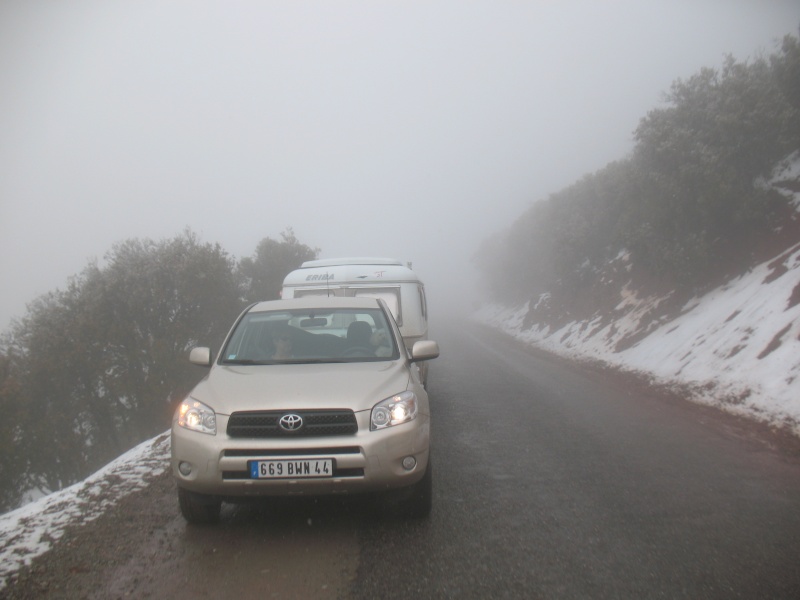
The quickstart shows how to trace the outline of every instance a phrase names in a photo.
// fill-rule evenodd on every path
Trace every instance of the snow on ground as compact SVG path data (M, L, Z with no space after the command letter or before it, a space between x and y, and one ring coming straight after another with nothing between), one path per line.
M677 318L668 321L644 322L649 310L661 298L637 298L633 293L619 300L626 317L604 325L600 317L587 321L574 321L554 330L541 323L527 329L522 327L529 305L510 307L486 305L474 314L475 319L500 329L527 343L573 359L598 361L619 368L648 375L658 384L679 385L690 394L691 399L791 430L800 436L800 249L798 245L716 290L687 304ZM649 333L637 343L623 350L617 350L617 343L642 330Z
M144 487L153 479L169 468L170 438L168 432L139 445L107 465L84 481L39 499L11 512L0 515L0 591L6 586L9 576L49 549L52 543L59 539L67 526L91 521L101 515L105 510L127 494Z
M797 190L797 185L800 180L800 149L787 157L776 166L766 183L766 188L771 188L787 198L794 206L796 210L800 211L800 191Z

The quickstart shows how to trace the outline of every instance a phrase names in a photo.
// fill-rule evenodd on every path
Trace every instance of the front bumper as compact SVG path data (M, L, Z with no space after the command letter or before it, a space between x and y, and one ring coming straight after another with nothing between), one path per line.
M400 488L412 485L421 479L427 467L429 452L430 421L428 415L420 414L411 422L377 431L369 431L369 410L356 414L359 430L352 435L304 438L232 438L227 435L227 416L217 415L218 434L212 436L183 428L172 422L172 470L178 486L194 492L233 499L252 496L320 495L362 493ZM249 462L255 460L303 460L329 458L333 460L334 471L331 477L322 478L250 479ZM403 467L403 460L410 456L415 458L416 466L410 470ZM186 475L187 463L190 470Z

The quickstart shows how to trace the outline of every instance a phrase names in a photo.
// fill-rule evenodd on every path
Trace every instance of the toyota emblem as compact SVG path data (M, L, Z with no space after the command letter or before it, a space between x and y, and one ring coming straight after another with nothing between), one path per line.
M303 425L303 420L301 416L297 414L286 414L279 419L279 425L282 430L289 432L294 432L300 429Z

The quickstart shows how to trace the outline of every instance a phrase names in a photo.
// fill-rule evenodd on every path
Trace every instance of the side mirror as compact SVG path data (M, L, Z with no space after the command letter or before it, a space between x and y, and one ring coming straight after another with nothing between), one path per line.
M193 364L205 367L210 367L212 363L212 357L210 348L206 347L195 347L190 352L189 360Z
M411 358L412 362L416 362L430 360L438 357L440 353L439 347L437 342L430 340L421 340L414 343L411 352Z

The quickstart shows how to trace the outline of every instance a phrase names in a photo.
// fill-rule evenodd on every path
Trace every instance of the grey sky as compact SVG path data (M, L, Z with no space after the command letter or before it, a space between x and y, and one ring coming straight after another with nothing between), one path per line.
M412 262L427 283L433 306L442 306L467 272L470 257L483 237L509 225L529 204L626 155L632 147L632 131L677 77L689 77L703 66L718 67L727 52L740 59L774 51L777 39L800 28L800 4L795 0L535 0L520 2L491 0L235 1L186 0L80 1L0 0L0 331L37 296L59 287L117 242L132 237L164 239L191 227L204 241L217 242L238 258L252 254L258 241L292 227L301 242L321 248L323 257L354 255L389 256Z

